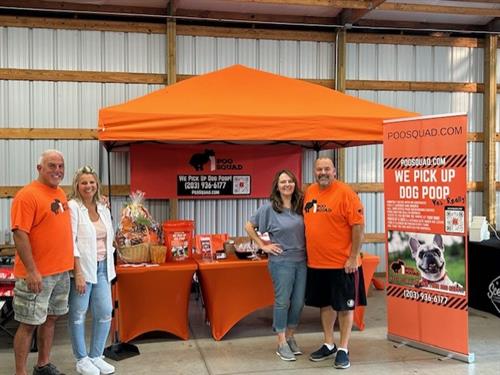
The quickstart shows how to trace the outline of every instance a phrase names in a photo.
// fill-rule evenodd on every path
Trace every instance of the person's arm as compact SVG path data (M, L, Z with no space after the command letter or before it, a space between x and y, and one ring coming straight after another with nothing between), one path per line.
M360 254L364 231L364 224L356 224L352 226L352 232L351 243L352 241L351 250L351 254L347 260L344 268L346 273L351 273L356 271L358 267L357 261L359 254Z
M17 253L23 264L25 268L27 273L26 280L27 286L30 291L34 293L40 293L42 290L42 277L39 272L33 259L32 250L29 238L28 233L18 229L13 231L13 236L15 245Z
M74 268L73 273L75 284L76 289L79 294L84 294L86 287L85 280L80 263L80 253L77 242L78 232L79 212L79 208L75 201L72 200L68 202L70 210L71 223L73 243L74 255Z
M80 258L75 256L74 259L74 280L76 289L79 294L84 294L86 290L86 284L85 280L80 263Z
M257 244L259 248L263 250L264 252L275 255L278 255L282 253L282 251L281 247L277 244L272 243L270 244L264 244L264 243L255 230L254 225L254 224L249 221L245 224L245 229L250 238Z

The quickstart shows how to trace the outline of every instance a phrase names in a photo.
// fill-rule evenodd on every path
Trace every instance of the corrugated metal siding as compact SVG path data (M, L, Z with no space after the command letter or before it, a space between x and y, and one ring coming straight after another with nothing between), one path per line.
M55 69L165 73L166 40L164 35L114 32L12 28L0 28L0 67L9 68ZM161 87L157 85L0 81L0 121L6 127L61 127L88 128L96 126L98 108L123 102ZM231 64L238 63L293 77L324 79L333 79L334 43L177 36L177 68L179 74L202 74ZM482 50L457 47L397 46L365 44L348 44L347 63L347 79L359 79L482 82ZM47 148L59 148L66 154L67 172L64 184L69 184L73 170L86 163L98 167L98 153L104 154L101 173L107 181L106 155L96 141L17 141L0 141L1 169L0 180L4 179L3 185L23 185L36 176L34 165L40 152ZM482 95L462 93L386 92L359 91L349 93L373 101L427 114L455 112L469 112L469 131L482 131ZM198 232L226 231L232 235L243 235L245 222L262 201L258 200L237 200L188 201L180 200L178 217L196 219ZM346 181L351 182L373 182L382 180L381 146L366 146L346 151ZM380 193L364 193L362 198L367 206L367 232L379 232L383 230L383 209ZM130 178L128 152L114 152L111 156L112 181L116 184L127 184ZM469 144L472 161L469 166L470 180L481 180L482 144ZM303 159L303 183L313 182L313 162L316 157L315 151L306 150ZM148 204L155 218L160 221L168 217L168 204L163 201L149 201ZM0 204L0 218L6 221L10 204L8 199L1 199ZM481 213L481 199L470 199L470 212ZM124 198L115 198L118 204L112 205L115 217L119 214ZM372 252L383 255L383 245L365 245ZM469 193L475 198L481 193Z
M329 79L333 77L332 68L334 56L333 43L319 42L310 42L267 40L259 40L228 38L219 38L192 36L177 36L177 68L179 74L203 74L233 64L241 64L291 77L321 79Z

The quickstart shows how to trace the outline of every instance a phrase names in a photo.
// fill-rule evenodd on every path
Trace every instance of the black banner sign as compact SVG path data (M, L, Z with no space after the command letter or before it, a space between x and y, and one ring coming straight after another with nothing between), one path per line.
M237 175L177 175L177 196L217 196L250 195L251 178L248 174L243 176Z

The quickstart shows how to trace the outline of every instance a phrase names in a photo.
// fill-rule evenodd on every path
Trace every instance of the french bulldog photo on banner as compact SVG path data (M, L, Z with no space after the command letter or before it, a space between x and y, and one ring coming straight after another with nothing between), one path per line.
M388 279L389 283L417 288L427 289L454 294L465 294L465 245L463 236L451 236L438 234L412 233L397 231L388 231Z

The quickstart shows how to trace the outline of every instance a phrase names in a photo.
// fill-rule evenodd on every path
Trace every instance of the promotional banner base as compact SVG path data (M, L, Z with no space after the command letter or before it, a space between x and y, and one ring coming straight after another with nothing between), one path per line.
M473 363L475 360L475 353L470 353L467 355L462 353L458 353L454 352L416 341L410 340L410 339L391 334L387 335L388 340L400 343L423 350L437 354L445 357L454 359L462 361L468 363Z
M118 361L126 359L135 356L140 355L139 349L134 345L126 343L117 342L104 349L104 356L113 360Z

